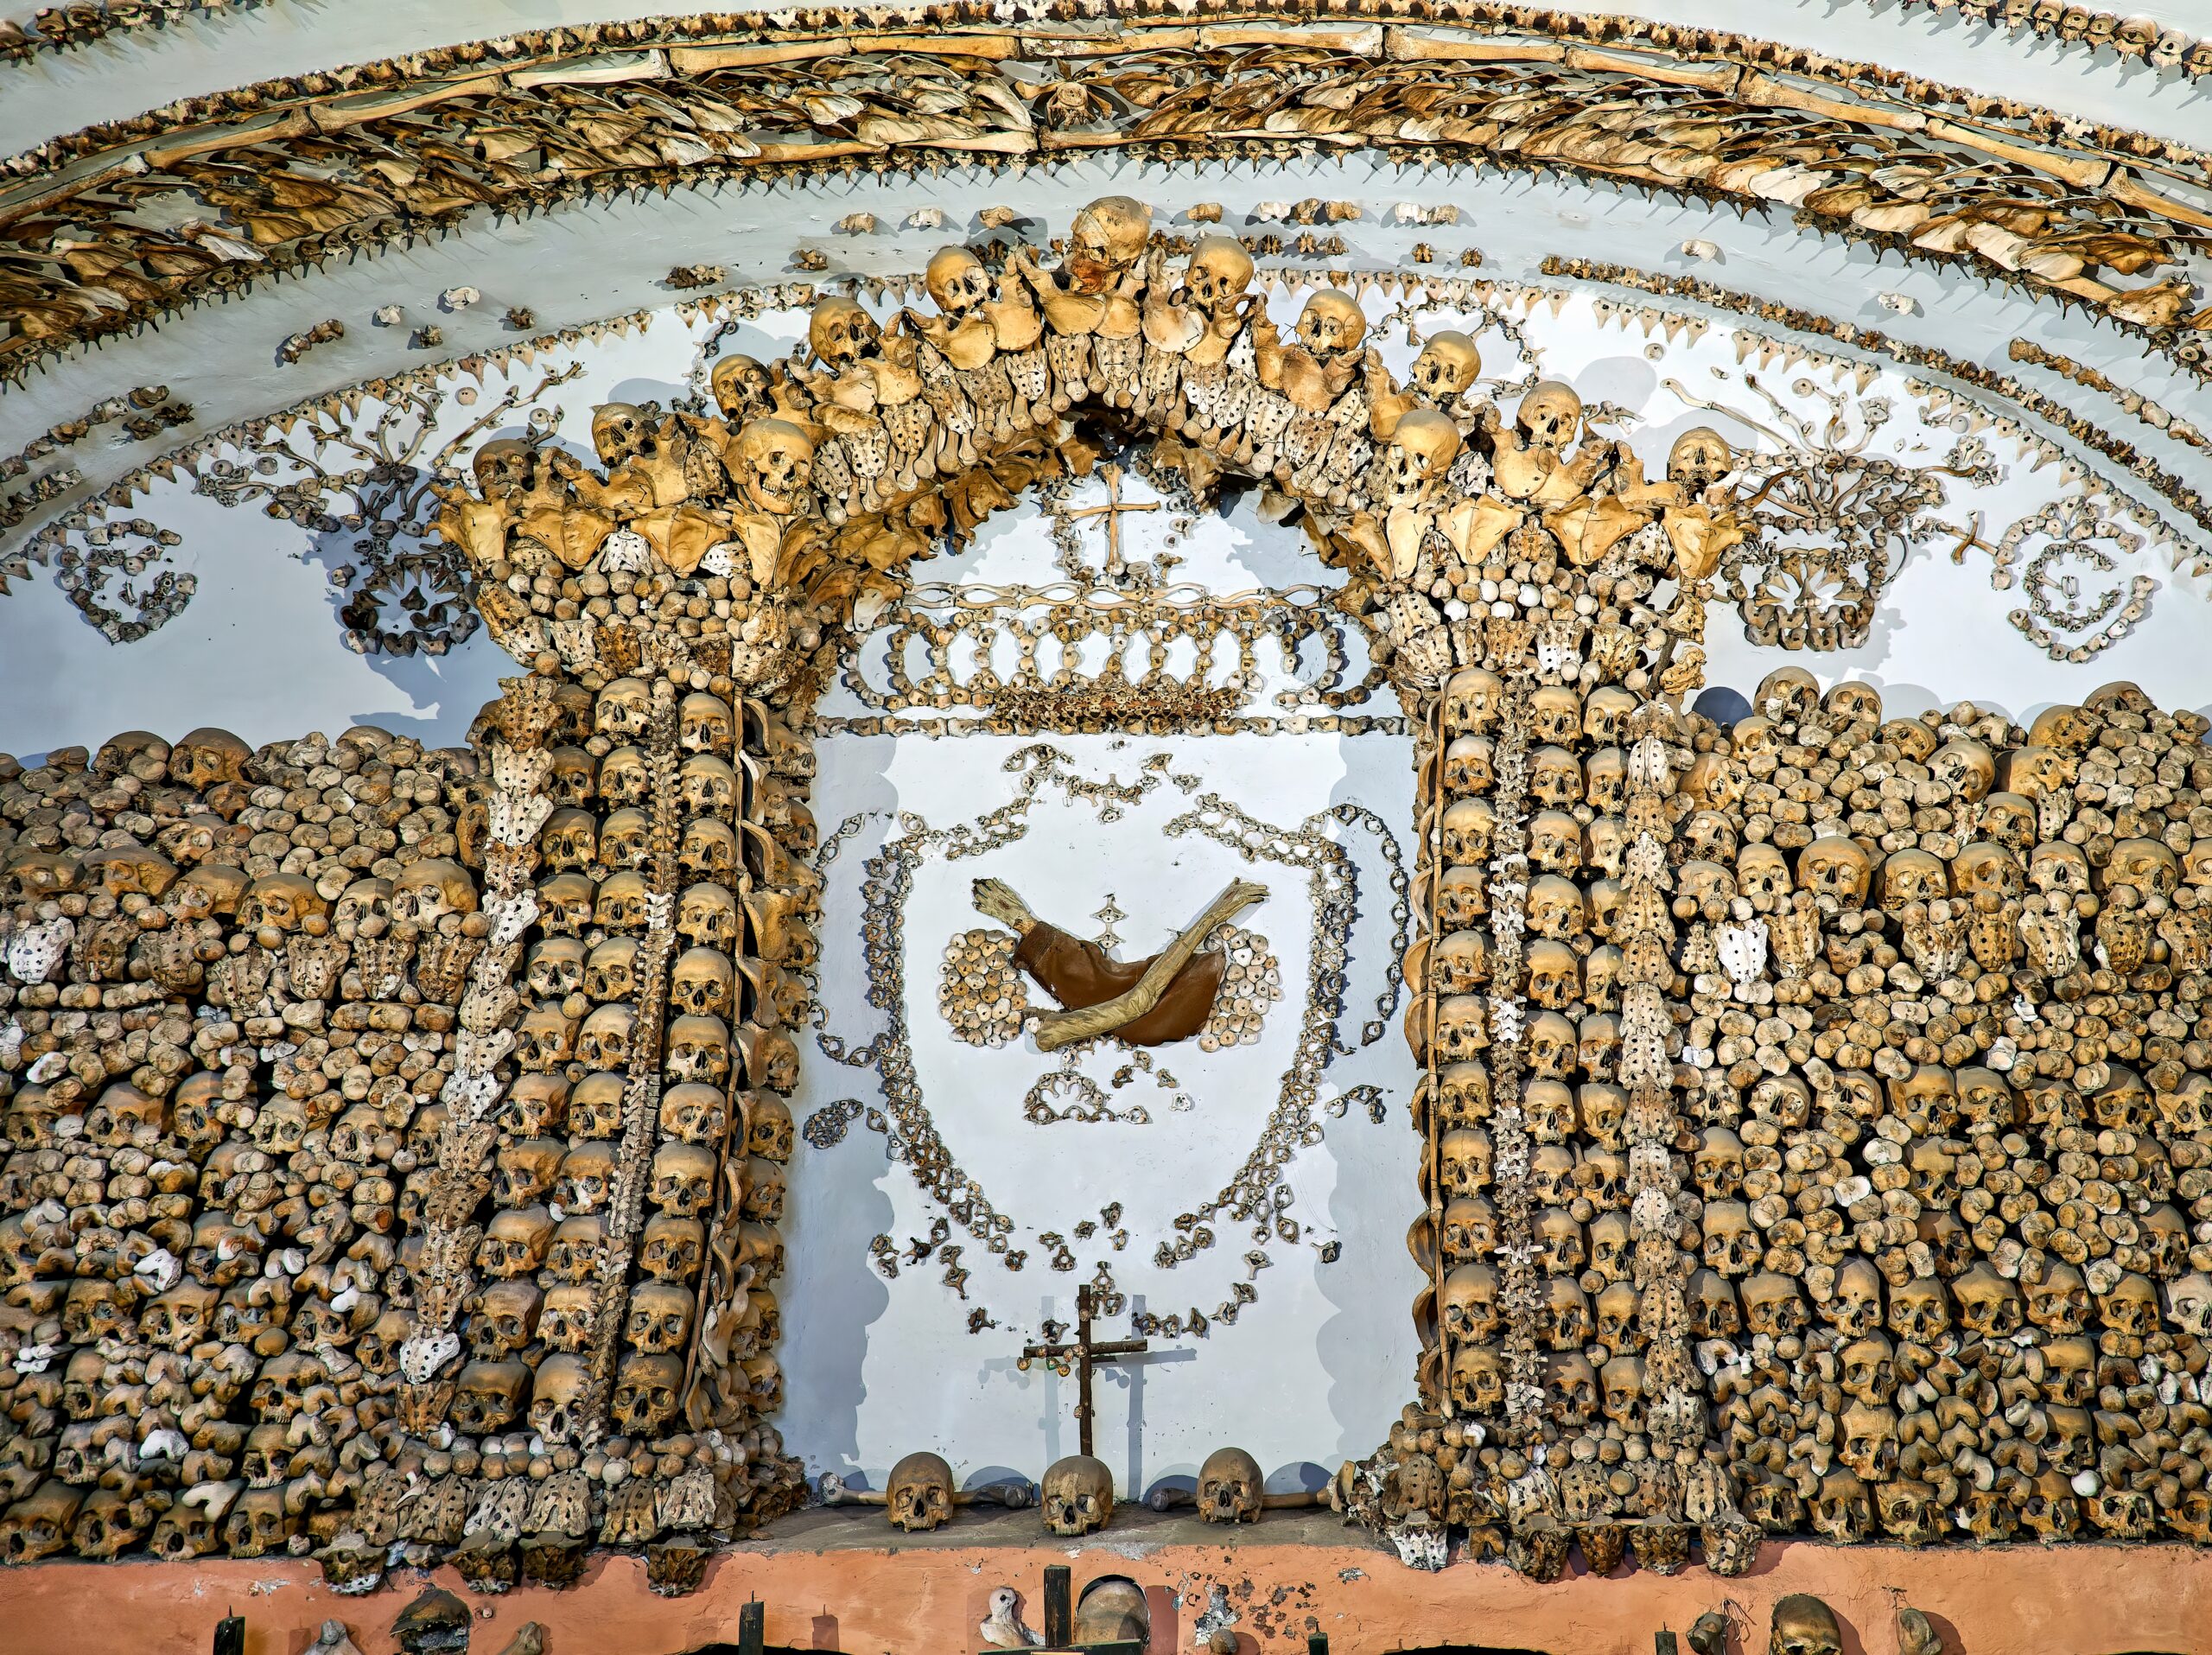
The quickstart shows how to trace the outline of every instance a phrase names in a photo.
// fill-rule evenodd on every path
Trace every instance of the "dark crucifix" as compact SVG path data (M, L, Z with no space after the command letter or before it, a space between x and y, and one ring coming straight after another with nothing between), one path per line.
M1148 1351L1148 1340L1096 1341L1091 1335L1095 1306L1093 1289L1087 1285L1078 1288L1077 1336L1073 1343L1030 1345L1025 1347L1017 1367L1026 1372L1033 1360L1044 1360L1064 1378L1073 1372L1078 1391L1076 1414L1079 1433L1079 1452L1087 1456L1093 1454L1092 1372L1096 1365L1109 1365L1121 1357Z

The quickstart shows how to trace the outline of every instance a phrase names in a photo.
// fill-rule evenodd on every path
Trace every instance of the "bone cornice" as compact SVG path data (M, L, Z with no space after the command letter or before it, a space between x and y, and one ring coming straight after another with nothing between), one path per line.
M1938 381L1998 413L2019 415L2024 431L2071 454L2126 498L2158 494L2212 542L2212 498L2147 452L2049 391L1936 346L1892 336L1869 326L1688 276L1556 256L1542 261L1535 284L1460 271L1372 271L1338 263L1272 263L1255 272L1255 284L1278 295L1337 285L1357 292L1378 287L1413 313L1576 291L1600 294L1625 289L1656 300L1660 317L1678 320L1702 312L1756 341L1799 347L1818 360L1866 360ZM448 385L518 376L553 352L587 350L601 341L667 321L719 323L779 310L805 310L819 299L842 291L891 302L921 292L918 262L912 271L869 277L746 283L679 302L615 314L534 334L509 343L358 380L208 430L153 454L118 455L102 470L97 449L80 456L90 474L80 487L35 509L19 529L0 536L0 557L22 546L39 564L51 564L65 532L124 512L163 481L195 474L213 461L319 415L353 417L363 405ZM2170 545L2189 538L2166 530ZM2043 366L2030 353L2014 359Z
M8 162L0 226L30 225L0 302L15 334L0 343L3 374L279 270L303 268L445 228L480 208L513 213L632 189L835 172L911 170L952 158L998 168L1109 150L1143 158L1274 157L1363 146L1411 162L1474 161L1632 184L1717 205L1795 207L1809 228L1924 249L1970 273L2007 275L2059 303L2082 303L2167 347L2191 308L2186 282L2120 287L2089 273L2183 256L2212 219L2190 193L2197 153L2146 134L2095 130L2078 140L2063 117L1735 36L1707 48L1697 31L1471 4L1464 24L1413 19L1417 0L1376 7L1344 0L1189 17L1154 3L1103 23L1096 7L1068 5L1040 22L995 26L982 6L785 14L741 29L726 15L550 30L198 99L44 144ZM995 96L970 94L953 118L909 118L906 101L849 96L869 68L965 88L992 69ZM1056 80L1090 100L1085 118L1061 128L1008 92ZM1876 168L1916 156L1941 175L1972 169L1977 195L1876 181ZM197 217L168 231L133 220L149 201L193 196ZM1670 119L1694 142L1659 146L1638 135ZM732 118L703 132L694 118L708 99ZM1153 99L1162 70L1186 83Z

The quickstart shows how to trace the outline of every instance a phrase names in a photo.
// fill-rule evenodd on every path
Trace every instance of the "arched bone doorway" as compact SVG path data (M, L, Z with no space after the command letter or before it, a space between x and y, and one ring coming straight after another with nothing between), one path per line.
M1548 1370L1531 1284L1510 1283L1496 1339L1444 1323L1439 1307L1452 1270L1492 1245L1529 1272L1533 1213L1525 1193L1496 1208L1490 1240L1475 1237L1465 1086L1445 1083L1479 1052L1501 1165L1529 1165L1524 1120L1575 1034L1555 1011L1557 938L1523 945L1541 912L1527 863L1563 852L1542 816L1581 799L1583 752L1639 750L1618 803L1629 823L1662 822L1678 716L1663 700L1698 684L1699 585L1729 534L1726 446L1707 431L1678 439L1661 483L1625 446L1585 430L1580 399L1562 385L1539 385L1508 421L1466 396L1479 365L1464 336L1430 338L1403 387L1365 347L1369 321L1349 292L1320 290L1287 328L1264 316L1241 247L1203 239L1177 273L1138 202L1111 197L1079 214L1058 273L1019 252L993 273L967 253L931 263L938 314L883 326L849 299L817 304L807 351L776 368L725 358L714 378L722 417L664 417L611 404L592 423L603 475L520 442L487 444L443 525L473 563L493 636L534 669L510 709L491 756L495 824L549 773L502 756L569 722L622 766L599 799L644 847L641 863L594 885L579 872L542 888L542 913L641 926L616 1177L591 1358L561 1397L569 1417L648 1437L674 1417L756 1435L747 1474L788 1489L789 1461L755 1423L785 1399L776 1333L798 1019L819 961L820 827L794 798L818 766L798 728L840 668L842 642L901 603L918 559L976 531L1040 481L1086 470L1102 450L1093 422L1147 439L1152 460L1208 496L1224 476L1250 477L1345 578L1329 602L1359 622L1413 724L1418 856L1409 871L1407 1036L1427 1072L1409 1099L1421 1146L1410 1250L1427 1283L1415 1299L1417 1404L1392 1430L1393 1451L1334 1495L1353 1512L1425 1535L1458 1508L1420 1435L1481 1417L1494 1444L1524 1429L1554 1383L1578 1399L1596 1387ZM697 1337L679 1372L607 1332L668 1287L644 1264L643 1180L659 1206L694 1211L711 1235L688 1307ZM957 1295L983 1254L1012 1251L1005 1222L951 1157L893 1112L945 1210L920 1241L879 1233L870 1249L930 1259ZM1273 1194L1296 1144L1263 1142L1217 1204L1229 1223L1304 1239ZM1662 1316L1650 1430L1669 1456L1701 1441L1703 1415ZM1629 1070L1631 1138L1671 1134L1665 1074ZM1215 804L1194 824L1246 856L1286 837ZM703 1114L652 1108L686 1087L720 1088L732 1136L696 1130ZM1682 1256L1655 1234L1649 1291L1680 1293ZM1700 1511L1728 1531L1724 1481L1700 1487ZM1445 827L1446 805L1486 811L1479 846L1472 823ZM1197 1212L1166 1251L1205 1250Z

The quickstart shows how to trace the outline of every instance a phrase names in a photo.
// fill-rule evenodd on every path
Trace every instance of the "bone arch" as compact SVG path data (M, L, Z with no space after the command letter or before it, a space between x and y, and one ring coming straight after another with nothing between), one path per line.
M1764 1216L1770 1187L1721 1192L1723 1181L1779 1176L1765 1155L1815 1107L1932 1140L1950 1115L1994 1125L2007 1094L1948 1050L1964 1031L1899 1035L1905 1068L1878 1079L1865 1039L1843 1031L1821 1062L1764 1078L1742 1049L1715 1051L1726 1077L1747 1063L1732 1103L1676 1071L1663 1022L1667 1000L1686 992L1720 1027L1734 986L1801 1007L1821 971L1896 970L1871 945L1849 945L1878 912L1912 982L2030 950L2036 980L2083 965L2078 910L2053 901L2126 888L2097 917L2106 983L2082 967L2094 994L2159 995L2153 949L2189 958L2211 949L2194 893L2212 885L2212 837L2163 856L2119 821L2029 906L1946 908L1936 881L1985 882L1987 855L1942 855L1916 842L1866 859L1881 866L1855 931L1823 911L1807 873L1816 819L1873 836L1951 831L1914 812L1988 803L1991 835L2065 839L2069 763L2140 815L2196 790L2202 721L2159 713L2124 685L2018 729L1974 710L1885 722L1861 685L1818 697L1803 672L1780 672L1758 689L1760 712L1730 733L1671 706L1699 684L1700 579L1731 530L1732 501L1709 442L1682 444L1677 476L1645 479L1632 455L1581 430L1578 410L1548 388L1526 410L1430 407L1413 385L1353 372L1358 339L1341 302L1317 306L1312 334L1266 336L1230 290L1208 296L1147 253L1141 207L1103 202L1073 226L1059 271L1017 267L998 277L990 302L901 323L887 340L835 302L817 312L814 358L725 379L728 417L647 420L634 409L595 420L604 474L486 447L474 491L454 491L447 532L475 563L493 632L536 673L486 709L473 775L417 773L407 782L455 805L455 818L379 893L167 860L108 845L96 860L31 845L6 865L17 883L11 978L27 989L123 990L139 931L176 930L184 946L149 945L143 957L156 990L260 1011L264 995L302 1005L341 957L324 942L324 918L357 972L384 969L359 916L386 902L419 950L411 968L421 1002L452 1015L451 1099L417 1112L418 1206L397 1262L410 1295L375 1326L391 1460L353 1488L304 1471L240 1495L219 1525L203 1501L163 1512L153 1532L189 1556L226 1543L250 1556L304 1536L342 1582L371 1578L397 1539L450 1548L474 1579L570 1570L589 1538L649 1544L656 1583L696 1584L702 1537L741 1483L760 1518L796 1495L772 1434L629 1459L632 1475L538 1479L504 1442L440 1461L409 1446L461 1405L467 1420L514 1405L522 1383L497 1343L521 1295L485 1287L470 1308L472 1271L543 1258L636 1346L631 1403L616 1403L628 1361L586 1324L527 1383L555 1414L639 1409L682 1378L659 1270L699 1281L692 1330L741 1289L760 1341L769 1342L789 1035L766 1014L779 1003L778 973L804 966L809 754L791 729L848 629L895 596L912 559L1080 453L1085 411L1153 437L1155 455L1203 481L1212 472L1263 474L1303 506L1306 533L1345 570L1404 700L1431 733L1421 748L1422 805L1439 816L1411 1034L1433 1070L1421 1098L1423 1207L1411 1240L1433 1283L1416 1314L1427 1340L1419 1396L1379 1453L1338 1479L1336 1503L1389 1531L1416 1562L1462 1530L1535 1575L1556 1575L1575 1543L1593 1566L1681 1567L1695 1532L1716 1567L1744 1567L1752 1525L1840 1538L1939 1537L1934 1486L1916 1474L1894 1487L1830 1469L1807 1495L1758 1455L1779 1394L1707 1397L1686 1360L1687 1334L1722 1338L1725 1318L1779 1343L1800 1336L1808 1298L1853 1332L1843 1372L1859 1406L1842 1422L1853 1461L1886 1464L1882 1394L1904 1346L1994 1329L2015 1310L2051 1333L2039 1356L2054 1454L2085 1442L2101 1353L2082 1335L2093 1314L2115 1339L2196 1338L2212 1327L2212 1291L2189 1259L2180 1221L2149 1219L2126 1245L2162 1262L2117 1279L2069 1264L2012 1295L1988 1277L2018 1261L1993 1245L1986 1273L1965 1265L1961 1157L1948 1147L1873 1132L1866 1159L1889 1187L1835 1196L1838 1208L1911 1194L1929 1232L1893 1243L1904 1279L1885 1283L1862 1257L1807 1295ZM636 941L623 974L596 968L632 1010L626 1049L595 1036L611 1065L570 1089L572 1130L556 1178L567 1181L559 1225L525 1208L473 1231L494 1185L528 1188L545 1170L543 1152L474 1130L495 1106L537 1140L553 1089L506 1074L502 1039L540 1076L584 1036L564 1013L570 975L594 970L582 949L552 947L594 925ZM73 798L98 782L162 779L241 820L255 786L304 785L327 753L252 754L236 739L200 731L168 746L139 734L117 738ZM2151 1081L2120 1063L2095 1079L2094 1122L2171 1173L2203 1168L2203 1053L2161 1031L2172 1068ZM1609 748L1621 789L1616 904L1579 901L1527 868L1560 833L1559 813ZM68 1480L86 1470L90 1431L55 1449L59 1474L20 1495L3 1521L31 1550L138 1544L129 1523ZM2212 1527L2212 1502L2145 1486L2101 1490L2086 1520L2121 1538ZM1660 846L1684 805L1765 818L1776 854L1670 861ZM1586 1029L1557 949L1602 914L1618 933L1619 1005ZM645 863L595 881L556 860L585 856L580 811L592 771L609 813L643 814ZM65 1170L52 1092L10 1103L29 1155L19 1175L28 1206L90 1175ZM681 863L688 822L726 819L753 878L741 915ZM2031 1494L2010 1480L1961 1491L1990 1532L2056 1519L2039 1461ZM1592 1292L1562 1270L1540 1289L1529 1253L1571 1246L1577 1200L1621 1223L1592 1221L1584 1257L1621 1275ZM739 926L743 984L685 971L671 933ZM55 1323L89 1334L119 1314L118 1290L91 1275L57 1297ZM272 1409L321 1400L305 1352L286 1351L251 1381ZM270 1098L247 1140L261 1154L302 1153L305 1117ZM45 1216L26 1211L9 1235L8 1258L34 1279L58 1249ZM74 1359L54 1377L16 1375L22 1401L53 1414L92 1382ZM172 1113L204 1129L230 1098L213 1068L177 1086ZM1528 1453L1539 1415L1607 1429L1539 1467ZM588 1221L665 1179L660 1218L601 1238ZM251 1241L236 1225L194 1231L187 1260L213 1275ZM1784 788L1815 740L1838 763L1820 811ZM148 1106L119 1086L85 1117L104 1136L136 1135ZM1703 1234L1670 1149L1714 1111L1688 1175L1704 1189ZM713 1282L684 1229L703 1210L731 1246ZM255 1194L244 1142L207 1155L219 1187ZM1446 924L1451 875L1471 872L1487 922ZM160 1306L168 1337L189 1340L209 1300L188 1292ZM713 1111L696 1086L725 1099L719 1187L701 1176ZM772 1397L772 1357L744 1358L747 1419ZM619 1271L582 1255L587 1239L627 1243ZM8 804L76 785L55 765ZM68 1047L69 1030L36 1029L36 1062ZM2063 1087L2037 1086L2033 1108L2063 1111ZM123 918L175 900L167 927ZM1489 947L1448 949L1443 933L1488 933ZM245 1327L264 1309L245 1294L226 1312ZM129 1262L121 1246L87 1257L86 1270ZM1660 609L1661 577L1679 579L1680 602Z
M1550 169L1717 201L1799 208L1801 223L2012 281L2061 303L2082 303L2167 346L2190 314L2187 283L2135 282L2203 226L2203 215L2164 192L2138 156L2191 158L2144 134L2099 133L2100 147L2068 139L2050 113L1910 81L1912 97L1956 102L1957 120L1867 93L1863 78L1786 48L1729 37L1712 44L1662 27L1625 39L1618 21L1515 11L1503 27L1405 5L1376 25L1370 12L1326 3L1308 20L1354 19L1367 28L1323 35L1268 22L1192 29L1172 8L1122 21L1127 50L1152 73L1164 62L1186 76L1181 91L1149 111L1126 106L1108 88L1115 56L1078 10L1051 23L994 30L980 13L939 6L911 14L929 37L860 33L848 13L802 14L797 24L734 32L717 16L554 31L207 98L41 146L0 207L10 222L65 208L72 226L105 225L114 238L98 253L33 245L25 254L49 277L47 290L0 308L16 332L0 344L0 371L11 376L70 344L105 337L199 297L237 292L260 277L446 228L478 206L515 210L620 189L965 157L990 164L1116 149L1165 158L1271 155L1348 139L1411 158ZM1071 61L1081 112L1065 122L1045 99L1033 110L1003 86L952 120L911 122L888 105L796 128L797 93L836 103L842 82L870 66L964 86L1005 64L1062 73ZM183 182L248 229L238 247L134 226L132 201ZM473 145L550 144L564 176L547 187L501 162L466 159ZM564 118L573 105L637 130L598 152L578 145ZM1433 108L1435 72L1452 64L1498 66L1512 80L1450 77L1461 105ZM1663 130L1653 139L1623 133L1602 100L1617 95ZM2069 190L2096 193L2097 213L2018 208L2013 197L2060 200ZM1933 194L1931 181L1965 161L1986 196ZM1321 80L1351 99L1356 121L1301 97ZM719 113L706 128L667 116L672 91ZM630 75L605 85L594 57L628 50ZM404 188L374 170L395 150L416 173ZM1249 118L1224 129L1218 93L1233 86ZM297 141L315 145L313 175L282 167ZM1876 157L1902 182L1878 187L1860 175ZM867 30L896 29L900 14L869 12ZM1554 100L1541 117L1517 99L1538 92Z

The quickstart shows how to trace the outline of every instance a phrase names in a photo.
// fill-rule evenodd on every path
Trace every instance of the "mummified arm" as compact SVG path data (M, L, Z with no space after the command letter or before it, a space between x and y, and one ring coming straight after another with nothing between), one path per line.
M1047 1052L1115 1031L1148 1014L1156 1007L1173 979L1214 928L1268 895L1265 886L1234 880L1195 922L1151 962L1136 984L1116 998L1078 1009L1044 1014L1038 1020L1036 1037L1039 1049Z
M971 896L975 907L987 917L1007 926L1020 936L1025 934L1039 921L1012 888L998 879L978 879L971 886Z

